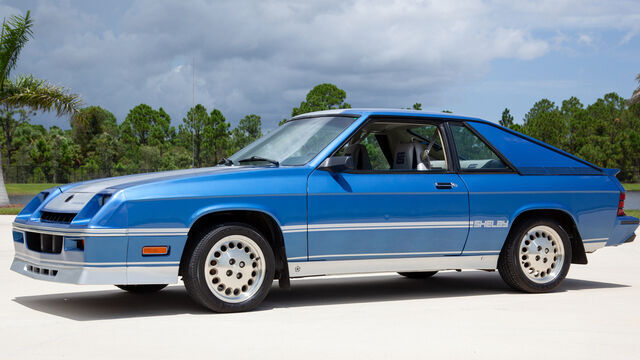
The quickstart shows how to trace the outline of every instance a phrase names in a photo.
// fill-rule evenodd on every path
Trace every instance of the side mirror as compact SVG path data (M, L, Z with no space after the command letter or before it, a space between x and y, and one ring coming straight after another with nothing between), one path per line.
M330 157L324 160L318 168L332 172L340 172L348 170L352 170L355 168L353 160L351 156L333 156L335 157Z

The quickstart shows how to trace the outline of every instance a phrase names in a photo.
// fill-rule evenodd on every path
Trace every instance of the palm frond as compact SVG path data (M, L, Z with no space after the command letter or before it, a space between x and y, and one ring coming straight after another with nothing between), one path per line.
M7 19L3 20L2 29L0 35L0 89L2 89L5 81L9 76L12 70L15 66L20 52L26 43L33 35L31 28L33 24L33 20L30 16L30 11L27 11L25 16L14 15Z
M77 94L70 93L66 88L54 85L29 75L22 75L10 80L6 80L4 89L0 90L0 103L15 107L27 107L34 110L45 111L50 111L55 110L58 117L66 114L75 115L83 103Z

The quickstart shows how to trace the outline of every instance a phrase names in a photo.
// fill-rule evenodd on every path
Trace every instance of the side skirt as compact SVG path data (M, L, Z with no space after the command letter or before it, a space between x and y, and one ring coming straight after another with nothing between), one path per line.
M404 272L427 271L462 269L480 269L485 270L497 268L498 255L478 255L476 256L456 256L422 257L349 260L321 261L291 262L288 265L290 277L295 278L311 276L349 274L358 274L384 272Z

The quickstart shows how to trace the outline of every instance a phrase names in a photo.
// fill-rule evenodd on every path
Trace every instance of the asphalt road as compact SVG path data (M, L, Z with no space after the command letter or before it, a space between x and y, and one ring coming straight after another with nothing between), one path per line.
M383 274L360 277L335 277L294 280L290 291L281 290L275 286L263 304L254 312L234 314L211 314L189 300L182 285L171 286L157 294L140 296L128 294L110 286L80 286L41 282L8 271L14 252L9 228L13 217L0 215L0 359L182 359L186 358L231 359L325 359L346 358L369 359L386 358L509 359L636 359L640 351L640 242L600 250L589 256L590 265L574 265L560 289L550 294L523 294L512 291L503 283L497 273L475 271L441 273L428 280L409 280L394 274Z

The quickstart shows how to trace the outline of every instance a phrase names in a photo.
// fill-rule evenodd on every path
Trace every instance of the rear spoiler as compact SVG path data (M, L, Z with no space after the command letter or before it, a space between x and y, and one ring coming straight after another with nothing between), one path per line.
M602 171L606 174L610 176L611 176L615 177L620 171L620 169L610 168L602 168Z

